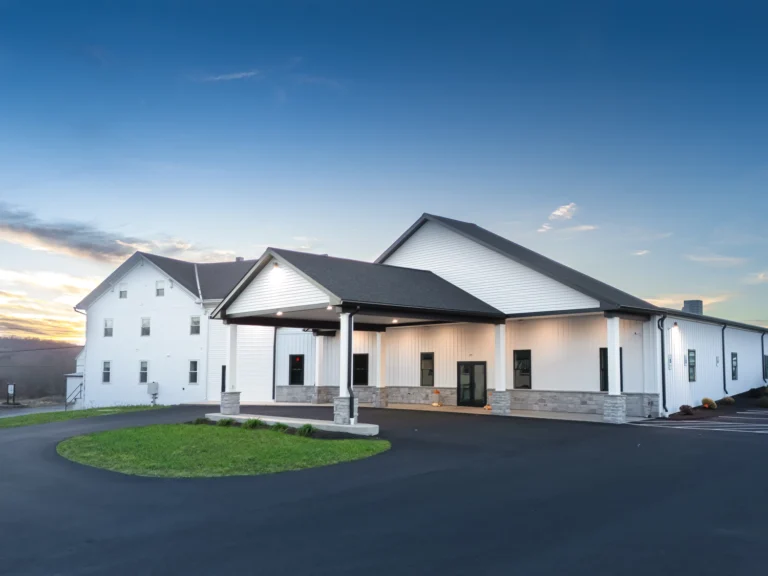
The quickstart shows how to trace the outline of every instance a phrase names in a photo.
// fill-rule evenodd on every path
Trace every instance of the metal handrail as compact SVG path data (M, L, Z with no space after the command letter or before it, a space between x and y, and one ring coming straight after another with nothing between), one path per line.
M72 392L65 400L65 405L64 410L66 411L69 404L73 403L81 397L80 394L83 387L82 381Z

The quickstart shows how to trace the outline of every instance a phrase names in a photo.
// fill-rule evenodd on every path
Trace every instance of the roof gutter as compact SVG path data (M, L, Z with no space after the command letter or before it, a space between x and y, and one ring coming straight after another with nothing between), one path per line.
M661 333L661 373L662 395L662 406L665 413L668 413L667 405L666 382L665 355L665 335L664 324L668 314L663 314L656 324Z
M765 350L765 337L766 333L764 331L761 337L762 357L762 365L763 379L765 383L768 383L768 362L766 361Z
M724 324L722 327L722 360L723 382L723 389L727 397L728 393L726 383L726 364L725 335L725 331L728 325Z

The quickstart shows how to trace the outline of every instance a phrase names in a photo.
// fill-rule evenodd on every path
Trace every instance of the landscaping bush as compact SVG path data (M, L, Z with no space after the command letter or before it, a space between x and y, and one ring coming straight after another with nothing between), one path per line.
M207 418L203 417L197 417L192 423L192 424L199 425L204 425L209 423L210 422Z
M723 405L732 405L736 403L735 399L729 396L723 398L718 402Z
M246 421L242 424L242 428L249 429L253 429L265 426L265 422L257 418L255 419L250 419Z
M316 430L311 424L305 424L297 429L296 434L300 436L309 437L313 436Z
M716 402L709 398L703 398L702 401L702 406L707 409L717 409L717 405Z
M759 398L763 396L766 391L766 387L757 387L759 388L754 388L749 390L748 395L751 398Z
M679 408L679 412L684 415L693 415L694 412L692 407L688 405L681 405Z
M286 425L280 422L276 423L271 426L271 430L278 432L282 432L286 431L289 427Z
M758 403L761 408L768 408L768 396L765 396L761 398Z
M218 420L216 423L217 426L226 427L232 426L235 422L235 420L231 418L226 418L224 419Z

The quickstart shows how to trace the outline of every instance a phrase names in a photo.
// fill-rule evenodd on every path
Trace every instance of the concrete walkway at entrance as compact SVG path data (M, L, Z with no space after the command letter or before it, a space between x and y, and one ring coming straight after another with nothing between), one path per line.
M545 419L554 420L601 423L605 421L602 414L590 414L544 411L526 410L512 410L508 417ZM491 411L478 407L456 406L445 406L436 407L425 404L398 404L390 403L387 409L418 411L483 415L492 415ZM241 406L283 406L287 407L310 406L332 406L332 404L320 404L276 402L241 402ZM633 423L645 421L647 419L635 417L627 417L627 423ZM219 402L206 402L201 404L219 406ZM373 407L368 403L360 403L360 407Z
M379 426L375 424L355 423L357 424L337 424L332 421L312 419L268 416L257 414L224 415L220 413L209 413L205 415L209 420L216 421L227 419L231 419L237 422L242 423L252 419L258 419L269 425L280 423L292 428L299 428L304 425L308 424L319 430L330 432L335 432L361 436L375 436L379 434Z

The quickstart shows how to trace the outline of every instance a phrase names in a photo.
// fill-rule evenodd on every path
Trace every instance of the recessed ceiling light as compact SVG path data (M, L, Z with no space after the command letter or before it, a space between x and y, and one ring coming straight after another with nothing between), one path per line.
M326 309L328 310L332 310L333 308L333 306L329 305L328 305Z
M398 323L398 319L394 319L393 318L392 323L396 323L394 324Z
M283 314L283 312L281 311L279 311L275 314L278 316L282 316Z

